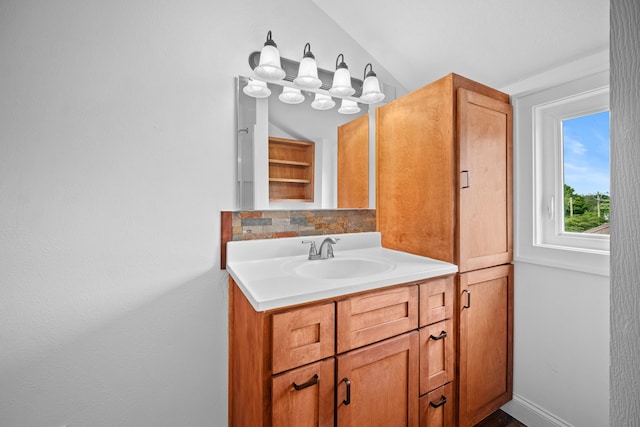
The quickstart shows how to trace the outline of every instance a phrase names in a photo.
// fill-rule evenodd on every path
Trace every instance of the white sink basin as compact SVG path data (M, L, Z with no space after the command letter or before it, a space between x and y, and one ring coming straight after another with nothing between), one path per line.
M360 258L334 258L323 260L308 260L296 262L292 270L296 274L303 277L318 279L346 279L364 277L387 272L395 269L395 264L381 260Z

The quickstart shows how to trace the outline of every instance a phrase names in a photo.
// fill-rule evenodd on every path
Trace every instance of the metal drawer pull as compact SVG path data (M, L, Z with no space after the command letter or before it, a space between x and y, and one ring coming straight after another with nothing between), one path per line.
M292 384L295 390L299 391L306 388L316 384L319 382L319 375L315 374L312 379L307 382L300 385L296 384L295 382Z
M431 407L436 408L437 408L443 405L447 402L447 398L443 395L442 394L440 401L436 402L437 403L431 402L429 403Z
M346 383L346 397L343 401L344 406L345 405L349 405L350 403L351 387L351 383L349 379L347 378L343 378L341 381Z
M430 339L435 340L440 340L446 337L447 337L447 332L443 330L438 336L430 335Z
M465 292L467 295L467 303L463 306L463 310L465 308L470 308L471 306L471 292L465 289L465 290L462 291L463 295Z

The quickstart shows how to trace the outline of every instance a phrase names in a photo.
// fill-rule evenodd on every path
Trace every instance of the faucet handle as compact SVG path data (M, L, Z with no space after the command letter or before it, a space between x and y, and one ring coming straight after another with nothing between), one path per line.
M309 258L318 256L318 253L315 241L303 241L300 243L305 244L310 244L309 254Z

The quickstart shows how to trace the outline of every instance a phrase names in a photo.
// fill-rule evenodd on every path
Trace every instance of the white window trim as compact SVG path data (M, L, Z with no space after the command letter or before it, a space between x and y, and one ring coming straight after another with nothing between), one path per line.
M534 190L536 205L543 208L537 210L534 219L534 245L538 246L563 248L568 250L589 251L605 254L609 252L609 235L564 232L564 209L563 174L564 162L562 132L562 122L566 120L609 110L609 85L598 88L533 107L534 125Z
M514 112L514 168L515 260L609 276L608 236L558 232L563 228L563 215L555 214L563 211L562 172L561 132L558 127L563 119L605 110L608 106L609 72L604 71L537 92L513 98ZM575 104L583 103L584 109L574 110Z

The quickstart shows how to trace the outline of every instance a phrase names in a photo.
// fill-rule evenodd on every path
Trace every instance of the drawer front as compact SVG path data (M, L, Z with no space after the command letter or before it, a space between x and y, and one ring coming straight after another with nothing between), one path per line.
M454 310L454 281L455 275L430 280L420 285L420 327L425 326L448 318L452 318Z
M334 303L326 303L326 304L304 307L285 312L273 314L272 319L272 370L274 374L334 355L335 345L335 308Z
M272 378L272 425L280 427L334 427L334 392L335 358L329 358L296 369L285 372Z
M417 328L418 320L418 290L417 285L409 285L382 291L377 291L368 293L337 302L337 322L338 326L337 341L338 354L403 333Z
M455 331L452 320L449 319L420 329L420 395L424 394L433 390L453 380L455 376Z
M454 391L453 382L439 388L420 398L420 427L453 427L455 420L455 411Z

